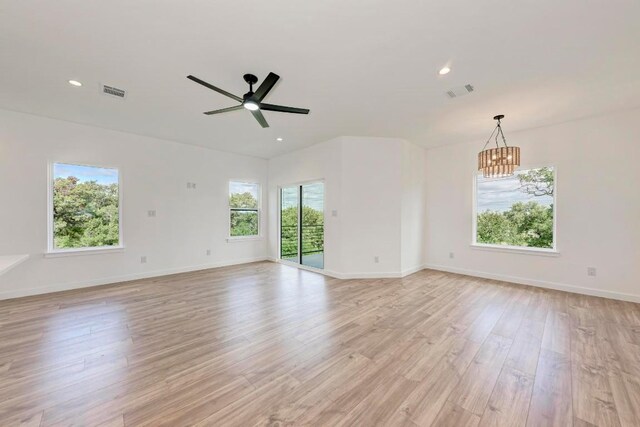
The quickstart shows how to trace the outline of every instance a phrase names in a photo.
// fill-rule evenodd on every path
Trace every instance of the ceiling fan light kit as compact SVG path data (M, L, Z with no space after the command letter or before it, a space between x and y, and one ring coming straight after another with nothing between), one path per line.
M299 114L309 114L309 109L298 108L264 103L262 101L272 89L280 77L271 71L266 78L254 93L252 86L258 82L258 78L252 74L245 74L243 77L246 83L249 84L249 92L240 97L223 90L204 81L192 75L187 76L186 78L241 103L239 105L211 111L203 112L207 115L211 115L244 109L249 110L263 128L269 127L268 123L260 110Z
M505 115L497 115L493 117L497 124L484 146L482 151L478 155L478 170L483 172L484 178L499 178L513 175L517 167L520 166L520 147L508 146L501 127L501 120ZM494 134L496 147L488 149L486 148ZM500 146L498 139L499 134L501 137L503 146Z

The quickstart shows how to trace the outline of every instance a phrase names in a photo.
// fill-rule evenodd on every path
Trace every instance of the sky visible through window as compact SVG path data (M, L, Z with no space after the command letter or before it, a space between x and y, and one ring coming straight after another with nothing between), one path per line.
M259 199L258 191L259 187L258 184L253 183L237 182L230 182L230 195L235 194L240 194L248 192L257 200Z
M508 211L515 202L524 202L535 201L544 206L549 206L553 204L553 196L535 196L521 191L518 175L528 172L525 170L522 171L516 171L513 176L502 178L485 178L479 174L477 178L477 209L478 213L484 212L489 210L493 211L502 212Z
M66 164L60 163L54 163L54 178L66 178L70 176L78 178L80 182L95 181L99 184L103 185L118 184L118 171L117 169L88 166Z
M312 184L303 185L303 204L321 212L324 210L324 183L314 183ZM282 195L282 207L285 208L295 206L298 204L298 192L299 186L283 188Z

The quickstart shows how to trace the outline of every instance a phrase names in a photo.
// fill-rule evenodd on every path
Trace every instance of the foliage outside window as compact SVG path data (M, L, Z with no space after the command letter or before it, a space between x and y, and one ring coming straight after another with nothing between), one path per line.
M49 210L52 214L51 249L55 250L116 247L120 245L120 229L119 182L118 169L55 163L52 170L52 205Z
M476 230L475 243L481 244L548 249L555 249L554 222L554 207L555 171L551 166L533 169L518 171L512 176L503 178L485 178L478 174L476 180Z
M230 182L229 187L230 230L230 236L234 237L259 236L259 195L260 189L259 184L254 183L234 182Z
M299 186L283 188L281 192L281 258L297 261L299 240L298 232L300 215L303 223L299 230L302 234L302 256L324 252L324 183L315 183L303 185L302 212L298 212L299 200Z

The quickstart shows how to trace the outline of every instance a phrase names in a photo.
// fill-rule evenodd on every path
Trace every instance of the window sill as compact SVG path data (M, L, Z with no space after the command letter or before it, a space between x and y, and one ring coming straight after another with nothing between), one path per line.
M226 239L228 243L242 242L245 241L256 241L261 240L264 238L261 236L239 236L235 237L229 237Z
M101 248L82 248L63 250L59 250L47 252L44 255L45 258L53 258L71 256L96 255L100 254L104 254L119 253L124 252L124 246L113 246L115 247Z
M519 247L509 246L495 245L479 244L471 243L471 248L475 250L483 250L497 252L513 253L529 255L540 256L555 257L560 256L560 252L555 249L534 248L526 247Z

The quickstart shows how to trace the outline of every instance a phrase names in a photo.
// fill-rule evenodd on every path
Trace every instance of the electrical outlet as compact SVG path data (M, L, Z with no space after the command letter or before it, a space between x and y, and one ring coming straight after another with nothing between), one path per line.
M331 211L332 217L336 217L338 216L338 212L337 210L333 210Z
M156 211L154 210L149 210L148 213L148 217L156 217Z
M374 263L377 263L375 264L379 263L379 256L374 256Z
M206 255L209 256L211 255L211 250L209 249L206 250Z
M147 263L147 257L145 256L141 256L140 261L142 264Z
M454 252L450 252L449 254L449 258L452 259L455 257Z
M196 189L196 183L192 183L191 186L192 184L192 189Z
M595 267L588 267L587 270L587 275L590 276L595 277L597 271Z

